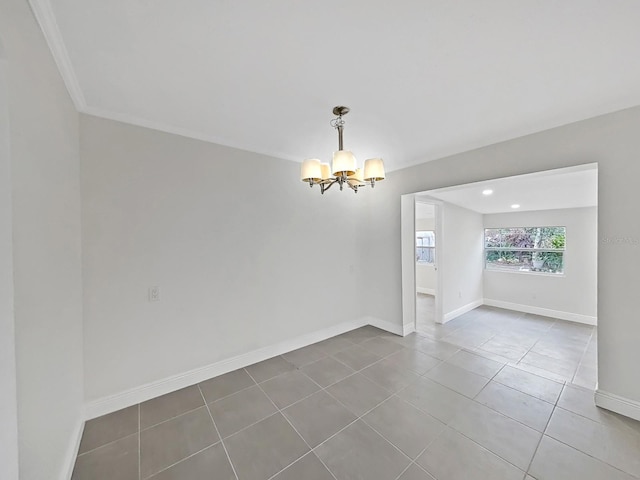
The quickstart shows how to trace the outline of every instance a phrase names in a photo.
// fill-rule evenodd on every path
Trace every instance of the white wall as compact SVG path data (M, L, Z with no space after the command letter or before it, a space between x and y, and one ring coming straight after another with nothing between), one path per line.
M443 276L442 297L444 321L448 321L477 306L482 302L483 294L483 231L482 214L445 202L442 206L443 214L439 248L440 258L438 265Z
M26 0L6 0L0 3L0 34L8 67L9 115L11 158L14 291L20 479L25 480L46 480L66 477L83 416L80 221L78 134L78 117L42 34Z
M564 255L565 272L563 276L544 275L485 270L484 279L484 295L489 304L535 312L537 308L548 310L547 315L595 324L597 313L597 207L519 212L484 215L484 228L516 227L523 226L566 226L566 251Z
M637 185L640 169L637 157L640 150L640 106L523 137L390 173L382 188L369 197L368 208L369 221L362 226L369 241L361 253L363 281L367 283L368 297L362 300L368 314L400 324L402 316L400 245L400 211L398 198L404 194L557 168L597 162L599 182L599 211L598 220L599 242L598 256L599 388L603 391L640 403L640 383L635 366L640 364L640 351L637 340L640 336L640 324L637 320L637 291L640 284L636 272L640 270L640 222L629 220L636 218L640 195ZM365 258L376 258L375 264L364 263Z
M103 119L81 115L86 398L92 402L266 346L362 317L358 278L357 226L367 197L384 188L354 193L333 188L324 195L299 181L299 164ZM148 286L161 287L161 300L153 304L147 300Z
M436 275L435 266L431 264L420 263L416 262L416 288L419 293L423 293L434 294L436 287ZM416 218L416 231L424 231L426 230L435 231L435 218L430 218L426 219Z
M0 398L0 476L4 479L13 480L18 478L17 398L16 385L15 336L13 301L14 290L13 283L12 209L11 194L11 177L9 139L9 122L7 80L7 67L2 47L0 43L0 389L1 393Z

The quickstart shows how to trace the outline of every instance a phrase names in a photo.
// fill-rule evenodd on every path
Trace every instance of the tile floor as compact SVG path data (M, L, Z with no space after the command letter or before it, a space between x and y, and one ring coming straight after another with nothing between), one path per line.
M365 327L87 422L73 476L73 480L439 480L476 479L599 480L640 478L640 423L594 407L592 390L583 387L591 380L581 369L593 368L595 349L593 328L483 307L443 326L433 326L427 333L398 337L371 327Z

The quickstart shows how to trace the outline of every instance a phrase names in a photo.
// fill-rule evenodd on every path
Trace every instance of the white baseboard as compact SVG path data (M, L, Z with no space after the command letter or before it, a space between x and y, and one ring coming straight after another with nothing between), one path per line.
M435 295L436 294L435 289L433 289L422 287L416 287L417 294L418 293L426 294L431 295Z
M60 476L60 480L71 480L80 444L84 429L85 421L80 419L75 427L68 450L66 454L65 459Z
M356 320L346 322L318 331L307 334L269 346L265 347L186 372L130 389L113 395L89 402L86 406L86 420L92 419L151 399L229 372L326 339L366 325L375 320L374 326L401 335L402 333L397 333L398 327L392 323L368 317L363 317Z
M604 391L597 389L595 393L595 402L597 406L611 411L636 420L640 421L640 402L632 400Z
M463 306L457 309L445 314L443 320L443 324L474 309L482 305L484 300L480 299L475 301L474 301Z
M597 325L597 317L556 310L533 306L502 301L484 298L484 305L491 306L527 313L550 317L594 326Z
M367 324L394 334L400 336L404 336L403 330L403 326L395 323L380 319L376 317L366 317Z
M409 323L411 324L407 324L403 325L403 331L402 336L407 336L407 335L416 331L415 324L416 323Z

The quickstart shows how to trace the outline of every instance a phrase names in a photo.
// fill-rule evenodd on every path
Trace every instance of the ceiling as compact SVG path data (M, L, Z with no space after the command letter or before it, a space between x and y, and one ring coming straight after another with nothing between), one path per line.
M417 196L418 202L426 196L454 204L479 213L486 214L520 211L546 210L597 206L597 168L593 165L582 167L575 167L504 178L429 191ZM492 190L492 194L484 195L483 190ZM510 207L515 204L521 205L516 210Z
M336 132L329 125L332 107L341 104L351 107L345 130L345 148L352 149L359 160L380 155L392 170L640 104L640 3L636 0L491 0L423 1L351 0L298 1L228 0L30 0L76 105L80 111L293 160L315 157L328 160L337 146Z

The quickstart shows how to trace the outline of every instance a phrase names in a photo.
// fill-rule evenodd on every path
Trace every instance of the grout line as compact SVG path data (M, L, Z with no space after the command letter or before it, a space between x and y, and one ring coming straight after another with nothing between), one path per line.
M166 467L165 467L149 476L148 476L140 480L151 480L159 474L197 455L221 443L222 442L218 441L201 449L177 461Z
M139 432L135 431L137 432L133 432L126 435L110 441L106 443L87 451L77 455L76 458L87 455L87 454L92 453L104 447L109 446L117 442L125 439L126 438L130 437L139 433Z
M227 459L228 460L235 477L238 480L238 476L225 444L224 443L222 436L219 431L216 423L214 419L201 389L198 384L198 389L204 402L212 422L221 444L225 452Z
M141 432L140 428L141 422L140 415L141 407L139 402L138 407L138 460L138 480L141 480Z
M531 467L539 449L541 443L546 434L546 431L556 410L558 407L558 403L566 386L566 381L560 392L553 405L553 408L551 414L547 420L541 436L537 443L536 447L525 472L527 473L530 471Z

